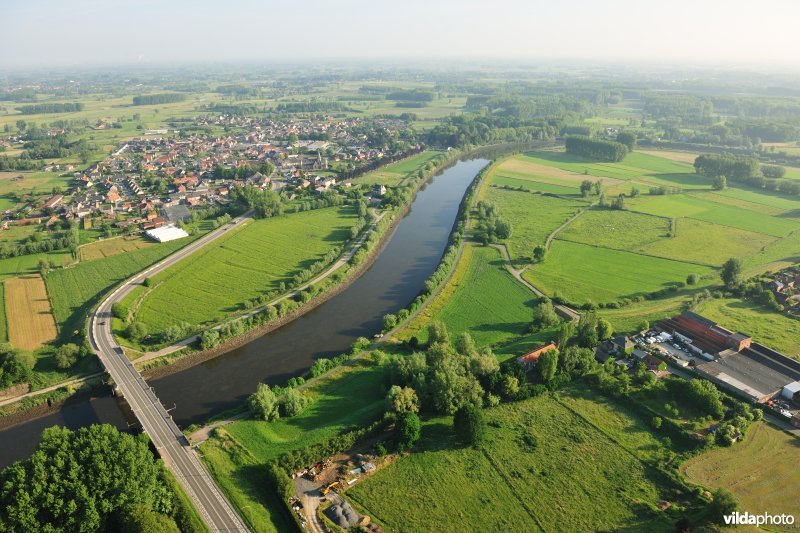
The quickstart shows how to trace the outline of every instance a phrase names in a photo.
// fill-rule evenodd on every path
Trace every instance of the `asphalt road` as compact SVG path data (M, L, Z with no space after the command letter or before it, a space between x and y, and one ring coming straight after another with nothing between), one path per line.
M159 263L132 277L121 285L99 305L89 322L89 337L93 349L112 378L166 464L191 499L210 530L215 531L247 531L247 527L211 477L194 450L152 390L127 358L112 334L112 305L123 298L146 278L162 271L224 235L253 215L249 212L197 240Z

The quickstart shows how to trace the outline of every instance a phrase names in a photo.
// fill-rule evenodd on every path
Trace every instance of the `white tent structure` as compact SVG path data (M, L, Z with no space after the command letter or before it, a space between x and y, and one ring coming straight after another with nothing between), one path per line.
M190 236L187 232L182 229L170 224L161 227L146 231L147 236L162 243Z

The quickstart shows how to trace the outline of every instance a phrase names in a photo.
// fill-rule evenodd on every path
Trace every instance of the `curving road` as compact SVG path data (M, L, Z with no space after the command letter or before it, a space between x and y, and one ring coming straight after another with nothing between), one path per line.
M196 251L226 234L252 216L251 210L222 227L206 235L158 263L127 280L109 295L98 307L89 320L89 340L94 351L126 400L160 455L194 504L211 531L247 531L247 527L215 483L195 452L154 393L128 359L112 334L112 305L120 301L146 278L167 269Z

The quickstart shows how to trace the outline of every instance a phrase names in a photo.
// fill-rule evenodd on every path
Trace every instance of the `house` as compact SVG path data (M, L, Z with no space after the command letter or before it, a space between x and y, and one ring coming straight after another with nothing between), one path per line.
M635 346L631 339L624 335L618 335L611 339L611 343L614 350L615 350L620 354L628 354L632 351Z
M55 195L54 195L45 203L43 207L46 209L51 209L53 208L61 202L63 198L63 195L57 194Z
M374 192L375 196L382 197L386 194L387 190L385 186L383 185L376 185Z
M526 372L531 370L536 364L540 356L544 353L548 351L557 349L555 343L550 343L550 344L518 357L516 361Z

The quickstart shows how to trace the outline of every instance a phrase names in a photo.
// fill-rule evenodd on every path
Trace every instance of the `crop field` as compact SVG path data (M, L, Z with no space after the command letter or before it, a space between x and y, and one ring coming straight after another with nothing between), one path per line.
M571 302L582 303L590 300L596 303L609 302L658 290L673 282L682 281L691 273L706 274L710 271L707 267L589 245L556 240L552 245L546 260L525 271L524 277L550 296L557 294Z
M724 197L741 200L749 203L750 210L760 210L761 206L774 210L778 210L777 214L784 214L797 217L800 216L800 198L790 197L774 192L749 188L730 187L722 191L716 191L708 194L717 202L719 197ZM767 211L770 214L774 214Z
M372 184L381 184L389 186L396 186L406 178L411 173L416 171L441 152L428 150L371 172L357 178L357 183Z
M784 513L797 515L800 492L800 469L794 467L800 463L800 447L798 439L760 422L752 425L743 441L729 447L720 447L690 459L681 465L680 470L689 481L713 488L724 487L735 495L743 510L756 514L769 513L775 515ZM796 523L793 530L797 530Z
M57 335L56 325L51 311L45 284L41 277L36 274L27 276L7 279L3 282L5 295L6 316L9 342L14 346L29 351L34 351L40 348L46 343L55 339Z
M676 227L674 237L661 239L655 242L636 248L635 251L648 255L712 266L720 266L731 257L745 258L762 249L776 240L775 238L761 233L751 232L698 220L687 218L678 218L675 223Z
M587 531L627 529L637 530L668 531L673 529L672 519L654 510L660 499L671 500L672 487L669 480L644 464L663 449L646 427L613 406L578 397L561 401L548 394L518 403L502 405L485 411L489 423L486 442L479 448L465 447L457 441L452 431L451 419L438 418L425 422L418 451L397 460L346 491L345 495L392 531L462 531L465 524L477 531L538 531L542 530Z
M157 262L190 242L188 238L166 243L158 244L124 254L82 263L70 268L54 270L49 273L47 279L47 286L50 297L54 315L62 333L69 333L83 326L82 321L89 309L97 302L101 296L119 282L150 265Z
M529 179L557 184L579 186L581 182L587 179L586 175L571 169L565 169L561 167L538 161L530 155L518 155L502 162L497 168L496 174L521 179ZM613 185L623 181L615 178L607 178L604 184ZM566 154L562 154L567 157L573 157Z
M687 164L689 165L693 165L695 160L698 156L698 153L678 151L660 150L649 150L637 149L636 152L647 155Z
M658 241L666 236L670 230L669 220L661 217L642 215L638 213L614 210L598 210L590 209L577 218L558 234L557 239L582 243L622 250L631 250Z
M80 257L81 261L87 261L105 258L124 252L129 252L150 246L156 243L141 237L120 237L108 239L100 240L80 247Z
M498 250L492 247L482 247L467 245L464 250L461 261L468 265L462 280L456 285L452 294L435 318L446 324L453 338L464 331L469 332L478 346L493 344L524 333L530 326L535 295L527 288L512 277L505 267L505 261ZM427 340L427 332L423 330L416 334L421 341Z
M766 309L754 303L737 299L720 298L708 300L699 305L696 311L706 317L719 323L724 327L751 335L755 341L765 345L796 359L800 359L800 320L795 319Z
M630 209L641 212L660 216L677 217L688 217L744 230L752 231L776 237L784 237L794 230L800 228L800 220L770 216L766 214L714 202L688 195L664 195L655 197L649 196L629 202Z
M0 173L0 197L5 197L12 193L24 194L25 193L51 193L53 187L60 187L65 190L72 180L72 176L66 177L61 177L59 173L47 172L15 171L4 171ZM23 179L16 179L21 175Z
M281 282L289 282L294 275L319 260L334 247L342 245L350 236L350 228L356 221L354 210L348 207L320 209L273 218L253 221L193 254L190 260L181 262L153 277L154 288L143 301L136 314L136 319L148 325L151 332L158 332L173 324L184 322L195 325L218 321L237 309L240 303L278 288Z
M727 205L732 207L760 213L772 216L788 215L787 211L776 206L763 203L755 202L742 198L724 194L728 189L725 191L717 191L713 192L705 191L691 193L691 196L714 202L714 203Z
M570 200L548 196L516 191L505 191L493 188L485 188L483 199L496 204L502 217L510 221L513 229L512 235L507 244L512 259L516 261L522 258L531 258L534 246L545 244L547 237L551 233L588 204L578 199Z

